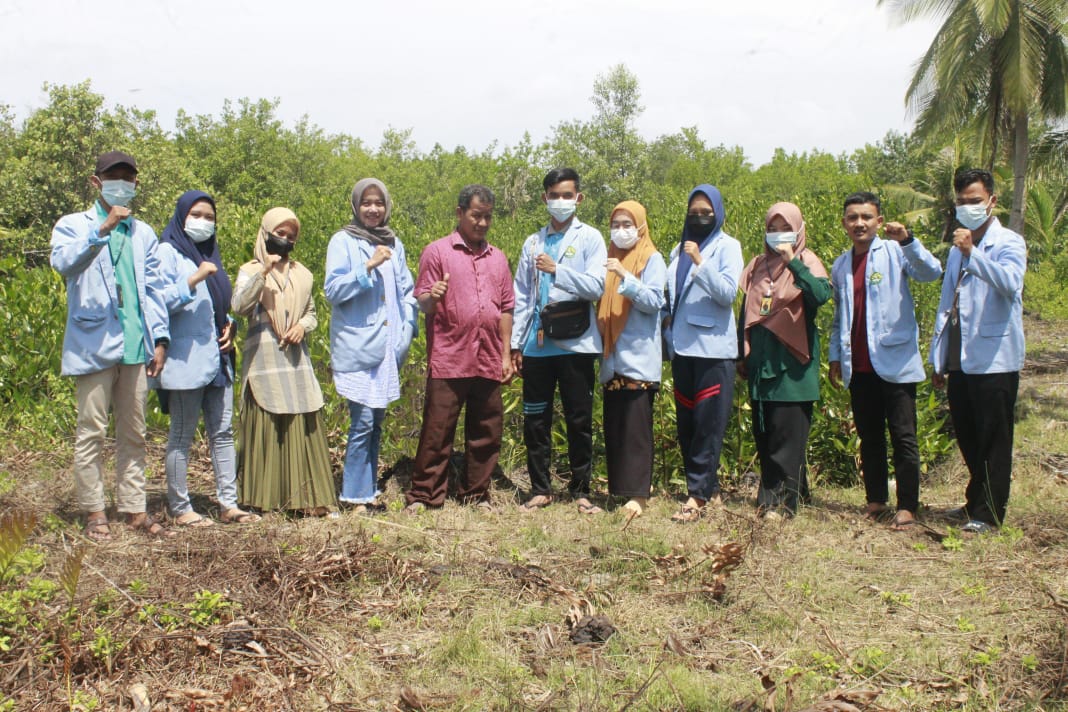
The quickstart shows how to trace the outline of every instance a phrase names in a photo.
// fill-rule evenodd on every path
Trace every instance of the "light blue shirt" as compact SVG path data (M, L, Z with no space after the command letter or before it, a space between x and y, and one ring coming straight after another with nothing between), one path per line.
M109 242L99 236L100 221L94 208L87 211L63 216L52 229L50 265L65 279L67 292L67 319L64 337L61 370L63 375L76 376L99 372L122 362L124 354L124 341L118 306L115 272L108 250L103 247ZM169 338L168 313L163 297L164 284L158 254L159 243L151 227L138 220L133 220L126 249L132 252L137 296L141 305L146 363L154 354L154 344L157 339Z
M351 372L334 370L334 383L338 394L350 401L372 408L385 408L400 397L400 388L399 365L395 354L405 338L403 324L393 270L376 268L376 273L383 281L387 322L386 354L382 361L371 369Z
M600 381L605 384L617 375L648 382L660 383L662 371L662 352L660 326L668 270L660 253L653 253L647 262L640 276L628 275L619 285L619 293L633 302L624 327L610 353L603 358L600 370Z
M910 279L920 282L934 282L942 273L941 263L915 238L903 248L898 242L875 236L870 244L865 273L866 309L865 328L870 359L876 373L881 379L893 383L915 383L923 380L925 375L918 343L918 327L915 315L915 305L909 284ZM844 385L850 383L852 371L851 343L854 307L853 252L852 247L841 254L833 263L831 275L835 308L832 320L829 348L829 361L840 361Z
M959 312L961 331L961 369L968 374L1016 373L1023 367L1025 352L1025 343L1022 318L1022 294L1027 262L1026 244L1020 235L1002 226L997 218L993 218L982 239L966 259L955 245L948 256L930 352L930 360L936 373L946 373L949 316L959 284Z
M159 248L160 266L165 286L163 294L170 317L171 342L168 351L166 366L158 379L159 385L168 390L190 390L208 386L219 372L221 359L216 335L214 306L207 285L202 281L191 291L188 286L188 279L199 268L189 258L181 254L170 243L160 243Z
M664 318L671 317L669 325L664 327L663 337L667 342L670 355L719 359L735 359L738 352L738 338L733 304L738 292L738 284L744 266L740 242L722 231L714 238L709 240L701 250L702 262L699 266L692 266L688 273L680 295L675 293L676 275L680 245L674 246L667 272L667 300L664 307Z
M411 343L418 330L418 307L413 294L414 285L402 242L397 238L390 259L370 272L365 267L375 247L367 241L353 236L342 230L332 236L327 250L324 292L332 307L330 333L332 366L335 371L348 372L368 370L380 364L385 358L390 337L389 318L385 292L386 284L379 271L389 269L393 271L396 299L403 322L401 335L396 346L396 358L398 366L404 362Z
M556 275L540 273L535 276L538 288L537 301L523 351L524 357L540 357L566 355L570 352L558 346L553 339L542 339L542 343L538 344L538 332L541 328L540 311L549 303L551 290ZM544 250L554 261L558 261L564 233L549 233L545 238Z
M607 251L603 236L596 229L581 222L575 217L571 221L560 244L560 254L547 297L549 302L584 300L590 303L590 327L576 339L560 340L545 339L566 352L599 354L602 350L602 342L596 319L594 304L603 294ZM538 300L536 285L550 275L538 272L534 266L537 255L545 250L549 226L526 238L515 273L514 286L515 297L514 320L511 343L511 350L519 350L525 345L534 326Z

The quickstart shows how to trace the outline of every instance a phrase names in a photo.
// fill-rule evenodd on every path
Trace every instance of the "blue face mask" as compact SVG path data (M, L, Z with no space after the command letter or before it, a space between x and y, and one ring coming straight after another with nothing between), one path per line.
M127 206L136 194L136 183L123 180L101 180L101 197L109 206Z
M774 249L779 245L784 244L796 245L797 239L797 232L770 232L766 233L765 241L768 246Z
M957 221L964 227L969 230L975 230L982 226L987 220L989 216L987 212L989 201L987 203L963 205L956 206L955 213Z

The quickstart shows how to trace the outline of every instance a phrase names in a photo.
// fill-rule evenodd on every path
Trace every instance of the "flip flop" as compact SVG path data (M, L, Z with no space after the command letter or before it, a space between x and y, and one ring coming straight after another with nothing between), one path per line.
M539 509L544 508L550 505L554 502L554 498L550 495L534 495L525 503L519 506L520 511L528 513L534 512Z
M87 519L83 532L84 536L95 543L101 543L111 541L110 529L108 520L106 516L91 519Z
M588 502L578 503L578 511L583 514L588 515L593 515L603 513L604 510L598 506Z
M865 518L871 521L878 522L882 522L893 516L891 508L883 504L881 507L876 509L866 508L864 515Z
M891 522L889 527L891 531L900 532L908 531L918 524L915 517L905 520L900 519L900 512L896 514Z
M215 525L213 521L195 512L189 512L173 519L174 524L180 527L187 528L203 528ZM194 515L194 518L188 519L183 521L181 518L189 514Z
M701 509L684 503L680 508L671 518L671 521L678 523L695 523L700 520L702 514Z
M236 508L220 513L220 521L224 524L249 524L257 522L262 519L259 515Z

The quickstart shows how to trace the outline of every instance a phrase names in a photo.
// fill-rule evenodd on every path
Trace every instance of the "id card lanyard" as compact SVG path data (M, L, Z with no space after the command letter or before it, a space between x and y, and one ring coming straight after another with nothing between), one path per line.
M112 231L113 237L117 236L121 238L118 250L116 251L112 250L113 241L108 243L109 253L113 267L113 271L116 270L124 252L131 239L129 235L125 235L116 229ZM122 286L116 278L117 305L119 309L124 309L124 298Z

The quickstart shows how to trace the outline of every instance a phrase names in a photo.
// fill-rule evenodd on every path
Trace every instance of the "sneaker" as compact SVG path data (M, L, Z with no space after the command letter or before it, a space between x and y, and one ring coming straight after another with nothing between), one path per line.
M973 519L964 524L961 528L962 533L976 534L979 535L991 534L996 532L996 528L989 524L988 523Z

